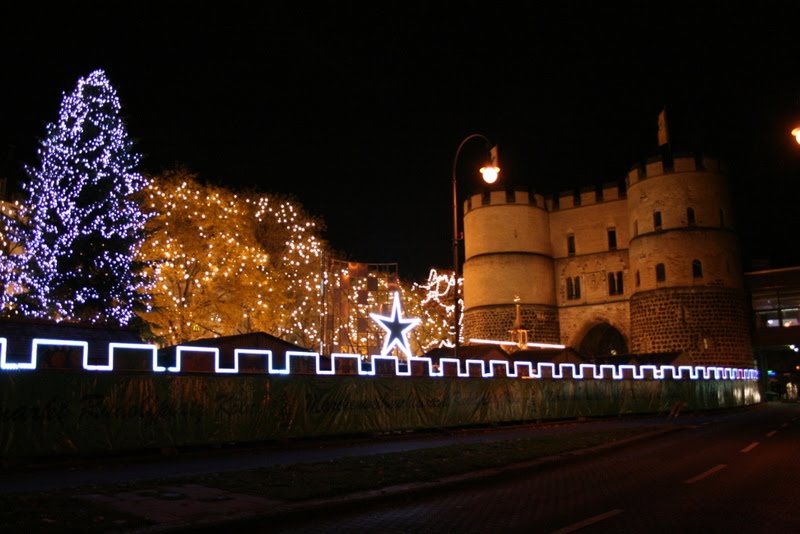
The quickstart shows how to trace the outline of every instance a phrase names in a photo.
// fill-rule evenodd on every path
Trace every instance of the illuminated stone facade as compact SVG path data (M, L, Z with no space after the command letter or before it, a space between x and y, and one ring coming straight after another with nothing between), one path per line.
M734 230L732 207L725 178L716 159L677 156L667 168L659 158L633 170L627 175L625 188L616 183L548 197L523 191L495 191L471 197L465 204L464 338L508 339L514 320L515 298L521 306L523 329L530 329L529 340L538 342L563 343L589 359L623 354L684 353L697 365L754 366L738 238Z

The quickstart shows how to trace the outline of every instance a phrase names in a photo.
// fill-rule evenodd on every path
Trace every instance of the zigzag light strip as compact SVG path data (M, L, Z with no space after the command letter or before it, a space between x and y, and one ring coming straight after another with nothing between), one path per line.
M395 356L375 355L367 360L356 354L333 353L328 363L323 364L324 360L318 352L286 351L283 358L276 357L271 350L239 348L234 350L234 362L232 367L222 366L219 348L188 345L178 345L168 365L160 364L157 346L150 344L124 343L109 343L107 362L89 364L88 342L62 339L33 338L29 361L8 361L8 340L0 336L0 371L37 370L39 346L73 346L82 348L83 369L94 372L114 371L115 353L120 350L134 350L149 353L153 372L181 372L183 359L189 353L205 353L214 358L214 374L239 374L241 357L255 356L264 359L264 373L271 375L290 375L297 367L297 362L314 361L314 374L321 376L348 374L336 370L349 362L358 376L375 376L384 373L401 377L415 376L413 370L422 368L422 374L434 378L450 375L445 371L451 370L458 377L471 377L476 369L482 378L505 377L513 378L599 380L607 379L618 380L629 378L636 380L652 379L731 380L758 380L759 371L754 369L707 366L693 366L613 364L565 363L494 360L487 361L472 359L461 361L454 358L440 358L438 366L430 357L411 357L404 361Z

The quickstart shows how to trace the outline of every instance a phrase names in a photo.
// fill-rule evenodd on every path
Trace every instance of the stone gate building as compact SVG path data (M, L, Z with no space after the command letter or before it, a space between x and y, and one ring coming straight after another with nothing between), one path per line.
M718 161L705 157L676 157L666 165L660 157L630 171L624 187L613 184L548 197L523 191L493 191L471 197L465 204L464 227L465 251L464 278L464 342L472 338L507 340L515 320L516 303L520 305L522 328L528 330L529 341L565 344L589 359L628 354L682 353L698 365L753 367L753 354L738 237L734 229L733 210L726 182Z

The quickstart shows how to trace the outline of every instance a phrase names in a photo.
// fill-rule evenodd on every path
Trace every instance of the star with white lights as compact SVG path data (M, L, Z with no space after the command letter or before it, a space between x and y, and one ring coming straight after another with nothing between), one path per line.
M377 322L379 326L387 332L382 350L381 355L387 355L395 346L401 350L407 357L412 357L411 350L407 338L408 332L417 326L422 321L418 318L410 319L403 319L400 301L399 292L395 292L391 316L389 317L382 316L374 313L370 313L370 317Z

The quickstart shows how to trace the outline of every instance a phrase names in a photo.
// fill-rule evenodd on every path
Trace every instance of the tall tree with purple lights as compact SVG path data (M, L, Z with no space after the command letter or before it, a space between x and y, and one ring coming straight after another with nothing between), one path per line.
M140 157L134 150L120 114L120 102L104 71L96 70L79 80L73 93L63 96L57 122L47 125L47 135L40 143L38 165L26 168L27 180L23 185L26 197L21 206L19 215L10 226L10 238L23 246L22 253L5 257L3 307L4 314L83 322L127 325L135 316L135 310L147 306L147 281L139 264L134 259L144 237L144 227L148 215L141 210L137 195L147 186L147 180L137 170Z

